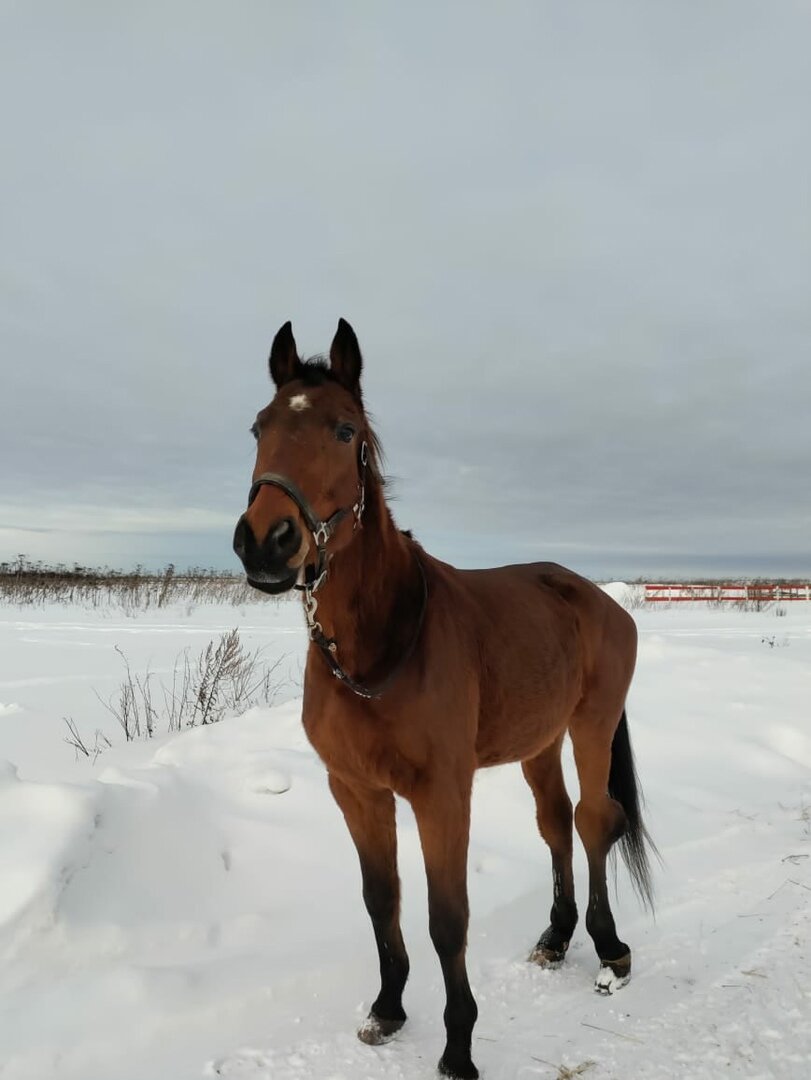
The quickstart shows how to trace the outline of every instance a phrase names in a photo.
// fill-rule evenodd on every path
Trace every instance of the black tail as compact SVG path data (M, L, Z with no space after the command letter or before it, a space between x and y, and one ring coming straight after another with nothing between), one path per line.
M654 894L648 852L649 848L661 862L659 854L642 820L641 807L641 793L635 767L626 714L624 710L613 739L608 787L609 795L623 806L629 825L618 843L621 854L631 877L633 885L643 905L653 912L654 906Z

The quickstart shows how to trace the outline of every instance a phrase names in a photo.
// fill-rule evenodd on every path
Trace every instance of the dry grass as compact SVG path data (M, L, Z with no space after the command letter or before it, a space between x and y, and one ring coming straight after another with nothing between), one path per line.
M548 1066L557 1071L554 1080L573 1080L581 1076L595 1066L595 1062L591 1060L587 1060L576 1066L572 1067L568 1067L562 1064L555 1064L542 1058L531 1055L532 1059Z
M11 563L0 563L0 602L21 606L40 606L53 603L78 605L87 608L113 607L126 610L139 611L180 603L192 607L203 604L226 603L239 606L267 599L250 587L242 574L229 574L197 567L179 574L171 563L160 573L150 573L139 567L129 571L57 565L51 566L26 560L23 555Z
M90 747L81 734L75 722L72 717L62 717L68 729L68 734L63 740L73 748L77 759L81 756L92 759L94 763L100 753L113 745L100 729L96 729L93 743Z

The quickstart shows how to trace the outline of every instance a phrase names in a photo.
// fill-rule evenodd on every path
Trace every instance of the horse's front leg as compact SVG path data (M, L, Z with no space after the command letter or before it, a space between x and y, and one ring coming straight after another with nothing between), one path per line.
M379 955L381 988L367 1018L358 1030L358 1037L364 1042L375 1045L385 1042L403 1026L406 1016L402 1006L402 995L409 971L409 963L399 924L400 888L397 867L395 808L393 792L350 786L331 774L329 778L330 789L342 811L358 853L362 876L364 901L372 922Z
M467 892L467 856L469 836L472 773L460 779L445 777L425 790L419 789L411 799L419 831L427 873L430 935L440 961L446 990L446 1006L444 1014L447 1042L438 1067L443 1076L474 1080L479 1074L471 1058L472 1029L479 1013L468 982L465 955L469 912Z

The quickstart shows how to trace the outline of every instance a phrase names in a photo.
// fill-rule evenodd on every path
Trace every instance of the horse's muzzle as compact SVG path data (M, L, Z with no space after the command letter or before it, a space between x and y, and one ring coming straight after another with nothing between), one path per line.
M249 584L261 591L273 594L278 594L289 591L297 582L300 567L290 565L290 561L299 554L302 544L302 534L296 522L290 517L281 519L270 528L262 542L258 542L244 514L239 520L234 533L233 548L244 566Z

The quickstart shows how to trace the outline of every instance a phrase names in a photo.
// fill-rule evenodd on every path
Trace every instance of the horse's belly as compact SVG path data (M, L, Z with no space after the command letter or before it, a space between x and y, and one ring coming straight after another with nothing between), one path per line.
M535 713L518 716L513 716L480 723L476 749L478 765L484 767L525 760L534 757L547 747L566 729L568 717L542 717Z
M565 731L582 692L579 665L567 657L551 671L544 669L505 672L501 678L483 687L476 744L477 758L481 766L526 760L537 755Z

